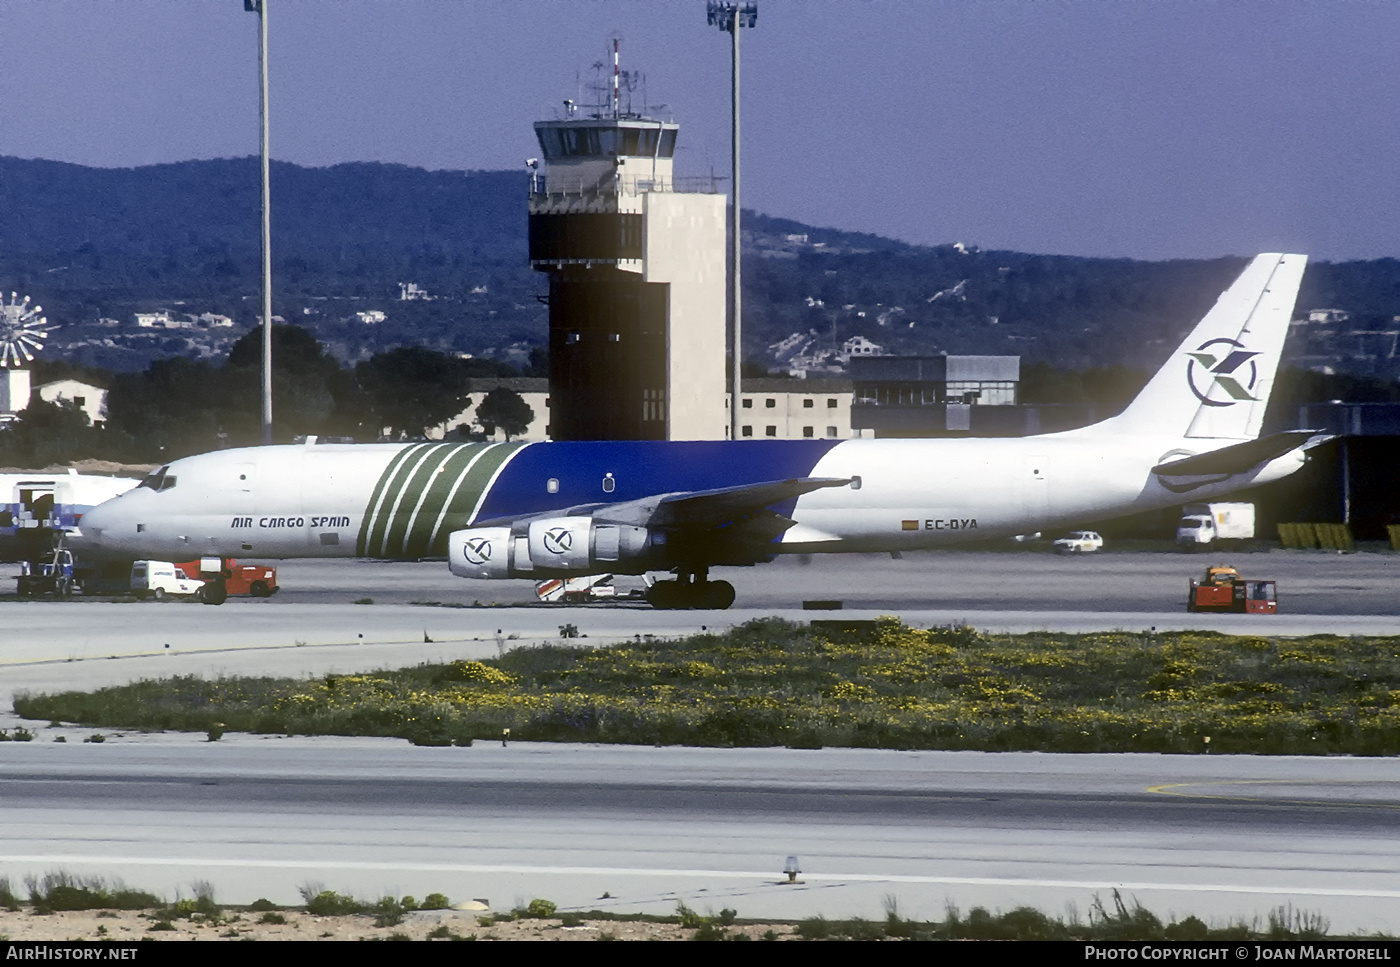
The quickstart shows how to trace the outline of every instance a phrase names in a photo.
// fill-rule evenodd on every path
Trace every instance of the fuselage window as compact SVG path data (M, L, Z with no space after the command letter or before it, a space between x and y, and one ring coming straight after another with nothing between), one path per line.
M559 489L559 482L557 478L549 478L546 483L546 489L548 493L553 494L558 493Z
M605 493L612 493L615 489L616 481L612 473L608 472L604 477L602 483L602 488Z

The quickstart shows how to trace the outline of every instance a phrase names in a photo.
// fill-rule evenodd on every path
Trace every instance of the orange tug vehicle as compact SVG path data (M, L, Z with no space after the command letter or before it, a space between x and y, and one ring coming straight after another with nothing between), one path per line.
M1207 567L1203 580L1191 579L1187 604L1188 612L1215 612L1272 614L1277 612L1276 587L1273 580L1246 580L1231 566Z
M205 580L206 586L200 600L210 603L221 603L224 597L219 597L217 602L211 601L210 588L222 576L224 596L245 595L264 598L269 597L279 591L276 568L272 566L240 564L235 560L229 559L220 573L202 569L203 561L197 560L174 564L175 568L192 580ZM205 559L212 562L218 559Z

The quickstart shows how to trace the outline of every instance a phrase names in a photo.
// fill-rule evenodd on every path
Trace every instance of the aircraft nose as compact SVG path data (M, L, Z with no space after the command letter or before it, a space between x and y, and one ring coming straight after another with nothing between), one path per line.
M78 523L77 533L71 535L71 543L77 548L97 549L112 546L115 542L114 526L117 513L111 506L116 501L109 501L91 509L84 514Z

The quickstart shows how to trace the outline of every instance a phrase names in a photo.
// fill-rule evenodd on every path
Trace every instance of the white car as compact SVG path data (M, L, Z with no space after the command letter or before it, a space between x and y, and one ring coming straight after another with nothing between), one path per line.
M1102 537L1096 532L1090 531L1073 531L1065 537L1053 541L1053 546L1058 553L1065 554L1090 553L1101 550L1104 545Z

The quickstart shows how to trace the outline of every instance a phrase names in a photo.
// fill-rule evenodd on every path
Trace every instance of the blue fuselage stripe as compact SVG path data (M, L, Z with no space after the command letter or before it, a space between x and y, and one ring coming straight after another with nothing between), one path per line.
M819 460L841 441L815 440L811 441L689 442L561 442L532 444L522 449L498 476L475 519L486 520L546 512L580 504L632 501L667 493L701 491L809 476ZM550 480L557 480L557 492L550 493ZM605 481L611 479L613 490L607 491Z

